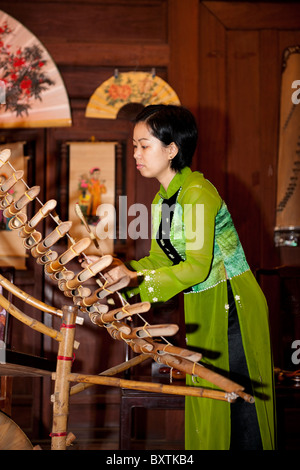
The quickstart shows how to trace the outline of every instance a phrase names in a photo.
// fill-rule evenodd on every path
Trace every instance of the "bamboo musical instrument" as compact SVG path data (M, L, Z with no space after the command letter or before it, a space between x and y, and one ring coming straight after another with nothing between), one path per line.
M139 341L156 336L173 336L178 330L178 325L150 325L144 321L144 326L134 328L120 320L130 319L131 315L137 315L143 320L141 314L149 310L149 304L142 303L131 306L123 300L117 289L121 285L125 287L130 280L125 277L107 285L106 279L103 275L104 284L91 295L89 288L84 288L83 284L96 275L102 275L102 271L106 269L114 259L109 255L102 256L98 261L91 263L76 275L66 268L66 264L78 254L84 254L85 242L81 242L81 248L76 244L69 232L71 228L71 222L61 222L57 214L52 215L57 202L53 200L43 205L36 196L40 190L37 186L27 198L30 190L24 182L27 189L24 194L16 203L13 198L7 199L9 189L18 181L22 181L23 171L16 171L9 163L10 152L5 150L0 153L0 162L1 166L9 164L12 170L12 175L0 185L0 202L7 201L1 206L11 215L19 216L18 208L23 208L28 199L35 197L42 206L40 210L25 227L25 218L18 218L11 226L17 230L22 224L25 229L18 233L24 238L24 245L37 260L40 264L44 264L45 273L49 275L58 282L58 286L65 296L73 299L74 304L83 312L87 312L91 320L99 326L104 326L114 339L121 339L136 349L143 348L149 350L153 348L152 355L161 359L164 355L160 354L154 344L141 345ZM58 226L43 241L41 233L36 230L37 223L49 214ZM104 297L116 291L122 301L122 309L110 311L99 302ZM67 236L73 245L63 254L59 257L51 248L62 236ZM91 231L88 227L80 208L77 204L75 210L80 219L84 224L91 236ZM197 369L196 362L193 362L193 372ZM90 237L94 244L95 239ZM180 364L184 363L182 357ZM193 361L188 360L188 365ZM194 359L199 358L195 354ZM183 357L187 353L182 353Z
M83 389L89 384L106 384L126 388L143 387L136 389L205 397L232 402L238 397L251 403L255 400L245 392L242 386L211 370L201 363L202 355L198 353L174 346L165 340L165 336L174 336L180 327L171 324L161 325L151 325L141 316L150 310L151 305L146 301L131 305L123 298L119 291L130 283L130 276L120 274L118 279L108 281L104 273L113 262L113 257L109 255L100 256L97 261L89 262L85 252L90 243L99 244L83 217L80 207L76 205L75 211L87 230L90 236L75 241L70 233L73 223L61 221L55 212L56 200L50 200L44 204L38 199L39 187L29 188L23 180L23 172L15 170L9 161L10 153L7 149L0 152L0 167L8 165L13 173L0 186L0 208L10 220L10 229L18 231L25 247L39 264L43 264L45 274L55 281L65 297L73 300L72 324L83 323L78 313L86 313L92 322L105 329L113 339L126 342L140 357L131 363L133 365L149 358L190 375L201 378L214 385L221 390L208 390L198 386L173 388L157 384L127 381L106 376L103 372L97 376L89 376L81 374L71 374L71 367L58 366L55 378L57 390L54 395L55 404L59 394L64 401L69 393L69 381L84 383ZM24 314L0 294L0 305L26 325L57 340L62 348L68 349L58 355L62 357L71 357L71 350L79 345L73 340L66 346L65 338L74 336L50 328ZM48 313L64 318L63 312L47 305L29 296L0 275L0 284L26 303ZM65 429L68 410L62 413L61 404L54 413L53 436L53 446L57 440L60 426ZM45 239L37 229L38 223L46 217L51 217L56 227ZM68 262L79 256L86 259L88 265L77 274L68 268ZM17 202L9 191L18 181L22 181L27 189ZM35 199L42 207L28 222L24 208ZM63 237L67 237L70 243L69 249L59 255L52 247ZM132 327L131 323L132 315L143 320L144 326ZM125 364L107 371L107 375L112 375L128 368ZM84 284L94 278L99 287L93 291ZM121 307L110 308L113 294L120 300ZM60 424L60 415L64 417L63 424ZM154 341L153 337L159 337L160 341ZM67 311L72 307L66 306Z

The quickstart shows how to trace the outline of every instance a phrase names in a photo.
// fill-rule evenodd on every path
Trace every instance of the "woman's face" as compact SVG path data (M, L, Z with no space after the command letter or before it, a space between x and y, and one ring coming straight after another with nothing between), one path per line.
M170 182L176 173L170 166L171 161L177 153L177 147L173 143L168 146L164 146L161 141L151 134L150 130L145 122L140 122L135 125L133 136L134 157L136 161L137 168L144 177L151 178L155 178L167 189Z

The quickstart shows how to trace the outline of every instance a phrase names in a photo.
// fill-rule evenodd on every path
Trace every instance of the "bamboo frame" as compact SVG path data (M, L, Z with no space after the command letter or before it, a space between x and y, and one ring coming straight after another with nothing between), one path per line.
M231 401L230 393L222 391L207 389L200 387L180 386L157 383L129 380L113 377L99 376L74 373L68 375L68 380L76 382L92 384L107 385L122 388L157 393L176 395L209 398L229 402ZM233 393L232 398L232 402L236 398Z

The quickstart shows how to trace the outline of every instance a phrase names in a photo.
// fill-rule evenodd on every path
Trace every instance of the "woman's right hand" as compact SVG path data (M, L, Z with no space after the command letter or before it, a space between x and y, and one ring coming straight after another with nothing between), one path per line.
M109 283L113 283L125 276L129 277L129 282L128 287L136 287L138 284L137 274L136 271L132 271L128 269L122 261L117 258L113 258L112 262L102 273L105 278ZM100 258L99 256L91 255L87 256L81 264L84 269L89 265L99 260Z

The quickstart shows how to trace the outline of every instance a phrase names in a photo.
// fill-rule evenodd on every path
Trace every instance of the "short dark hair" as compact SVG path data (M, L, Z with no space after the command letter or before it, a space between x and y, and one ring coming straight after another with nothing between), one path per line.
M166 105L161 104L147 106L135 117L135 123L144 122L148 125L150 132L166 146L174 142L178 148L178 154L172 159L171 168L176 171L180 171L186 166L190 167L192 163L192 159L197 145L198 131L196 121L192 113L187 109L181 106L173 105Z

